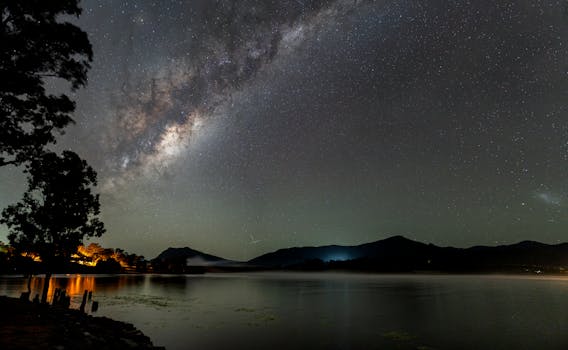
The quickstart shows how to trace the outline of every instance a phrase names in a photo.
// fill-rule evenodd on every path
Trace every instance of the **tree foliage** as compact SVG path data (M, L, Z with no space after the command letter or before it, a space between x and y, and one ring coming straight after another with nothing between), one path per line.
M75 108L75 103L65 94L55 95L46 92L46 78L58 78L69 82L73 90L86 84L87 74L92 58L92 49L86 33L76 26L68 22L61 21L62 16L79 16L81 12L77 0L0 0L0 131L0 165L13 164L20 164L38 155L46 144L55 143L54 132L61 132L64 127L73 122L71 115Z
M72 151L64 151L61 156L51 152L45 153L31 163L28 172L28 187L21 201L8 207L3 210L0 222L7 225L10 231L8 237L12 246L18 250L37 253L45 263L49 264L58 258L67 261L86 237L99 237L105 232L104 225L98 218L100 211L99 196L92 193L92 187L96 185L96 173L88 164Z

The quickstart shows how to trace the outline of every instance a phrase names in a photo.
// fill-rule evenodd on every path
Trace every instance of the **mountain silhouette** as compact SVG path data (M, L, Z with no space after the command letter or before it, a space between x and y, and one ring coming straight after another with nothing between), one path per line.
M406 266L415 263L420 260L427 261L430 256L435 256L442 248L426 244L408 239L402 236L394 236L383 240L354 246L345 246L335 245L316 247L308 247L281 249L274 252L262 255L251 260L248 263L255 266L272 267L277 267L281 268L290 267L298 267L307 262L314 264L319 260L323 263L330 263L337 265L351 261L356 261L369 260L366 262L375 264L380 263L391 267L398 266Z
M180 273L203 273L211 267L231 264L231 261L209 254L192 249L188 247L178 248L174 248L170 247L161 253L151 261L153 269L157 272Z
M402 272L419 271L464 272L533 272L537 271L562 272L564 268L568 268L568 243L553 245L532 241L525 241L510 245L490 246L477 246L466 248L442 247L415 241L401 236L394 236L386 239L354 246L342 246L338 245L281 249L252 259L248 263L253 266L264 268L319 269L337 269Z
M178 259L182 258L185 259L195 259L202 260L206 262L215 262L226 261L225 259L212 255L195 250L188 247L178 248L174 248L170 247L158 255L154 260L165 260Z
M293 269L298 270L315 270L338 269L364 271L390 272L434 271L455 273L492 272L531 272L562 272L568 268L568 243L553 245L532 241L523 241L515 244L495 246L475 246L467 248L442 247L415 241L399 235L381 240L354 246L333 245L310 247L295 247L282 249L262 255L242 263L235 262L188 248L168 248L152 261L159 267L157 271L165 271L169 272L182 271L188 266L205 266L208 271L221 269L238 271L247 270Z

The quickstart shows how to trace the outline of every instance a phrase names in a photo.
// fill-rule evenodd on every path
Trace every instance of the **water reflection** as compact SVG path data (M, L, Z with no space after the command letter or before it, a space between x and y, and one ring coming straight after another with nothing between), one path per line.
M100 302L99 315L132 323L152 338L155 343L170 349L185 349L189 343L194 348L234 349L299 348L322 349L364 349L369 348L412 349L423 348L472 350L483 349L531 349L568 350L568 336L565 331L568 315L568 279L555 279L502 276L417 276L334 274L257 273L253 274L222 274L175 276L167 275L59 275L53 277L50 298L55 288L65 288L72 298L72 307L78 308L84 289L93 290L95 300ZM27 279L0 276L0 294L16 296L27 288ZM34 278L32 286L36 294L41 290L44 278Z
M91 291L96 298L98 292L111 293L126 289L130 286L135 286L144 282L144 276L122 275L92 275L68 274L66 275L54 275L51 277L48 291L48 302L52 303L56 289L65 290L67 295L71 297L71 308L79 308L84 291ZM10 283L0 284L0 295L18 296L22 292L27 291L28 277L13 277L5 279ZM45 276L32 276L30 287L31 287L31 299L37 294L41 295L45 281Z

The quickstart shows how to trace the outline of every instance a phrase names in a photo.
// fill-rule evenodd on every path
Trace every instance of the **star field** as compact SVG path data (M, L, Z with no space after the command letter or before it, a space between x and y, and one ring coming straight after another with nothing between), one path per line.
M568 98L568 20L564 1L404 1L320 1L202 0L198 1L83 1L84 13L76 23L89 33L95 55L87 88L77 92L76 124L62 137L57 147L69 147L85 157L98 172L107 235L101 238L104 245L120 247L152 257L169 246L187 246L232 259L247 259L278 248L301 245L358 244L399 234L435 244L461 246L508 243L529 239L547 242L567 241L568 215ZM0 207L6 206L20 196L24 184L15 171L0 168ZM6 236L6 228L0 227L0 240Z

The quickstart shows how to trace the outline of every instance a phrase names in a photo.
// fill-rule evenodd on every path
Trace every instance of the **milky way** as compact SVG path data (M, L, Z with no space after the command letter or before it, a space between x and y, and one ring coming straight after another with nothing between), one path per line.
M161 176L167 168L188 153L190 144L197 141L199 129L221 110L226 110L235 92L245 90L248 82L267 65L283 56L292 55L307 37L314 36L321 27L339 16L355 9L357 2L349 1L300 1L290 3L251 1L220 1L184 8L190 12L186 20L192 22L198 16L203 14L205 18L198 27L198 33L194 33L195 25L186 28L187 43L176 47L176 56L171 57L167 65L132 83L128 81L116 107L116 124L110 125L104 144L112 146L108 152L114 156L109 165L116 175L107 179L102 189L115 192L117 186L139 176L150 177ZM144 22L143 17L136 17L135 22ZM201 11L197 15L192 11Z
M568 115L568 21L565 2L551 0L537 1L392 1L302 0L280 1L249 0L203 1L83 1L84 13L76 23L89 33L95 54L88 87L74 95L77 101L76 124L61 137L57 147L74 149L98 170L106 233L100 243L152 256L169 246L187 246L232 259L246 259L274 249L298 245L359 244L398 234L441 245L499 244L529 239L547 242L565 241L568 224ZM24 184L17 170L0 168L0 207L19 198ZM0 227L0 241L6 236L6 227Z

